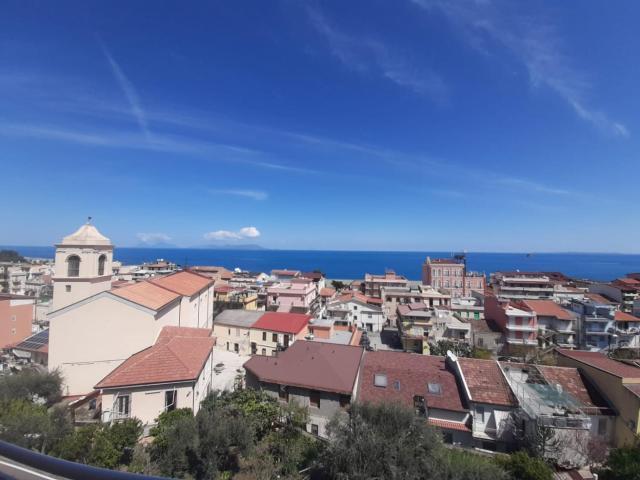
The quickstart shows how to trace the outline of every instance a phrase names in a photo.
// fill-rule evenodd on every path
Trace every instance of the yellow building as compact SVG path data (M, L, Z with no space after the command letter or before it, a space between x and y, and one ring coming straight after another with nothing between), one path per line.
M605 397L614 408L616 412L616 419L614 429L614 443L616 447L633 443L640 432L640 368L611 359L602 353L564 349L556 349L556 354L558 365L578 368L595 386L601 395Z

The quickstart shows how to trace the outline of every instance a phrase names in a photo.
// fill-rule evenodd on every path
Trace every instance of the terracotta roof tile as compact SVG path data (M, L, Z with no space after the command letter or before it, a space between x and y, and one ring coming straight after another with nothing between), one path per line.
M602 353L567 349L556 349L555 351L559 354L606 372L621 378L640 378L640 368L635 366L623 363L609 358Z
M563 391L565 391L580 402L583 406L601 409L609 409L609 406L603 398L594 387L576 368L538 365L537 368L548 383L552 385L560 385Z
M428 421L429 424L443 429L455 430L469 432L472 430L465 424L460 422L450 421L433 418L429 418Z
M615 314L614 319L617 321L623 321L640 322L640 318L634 316L626 312L620 311L616 311Z
M156 344L131 356L99 382L94 388L98 389L150 384L168 383L195 380L199 375L215 344L215 338L208 336L210 332L203 329L171 327L165 327L161 332Z
M267 312L260 317L253 325L252 328L262 330L285 333L297 334L306 326L313 317L309 315L303 314L279 312Z
M114 295L128 300L153 310L159 310L180 297L180 295L163 288L147 281L137 283L114 289L109 292Z
M363 351L362 347L299 340L295 342L286 350L275 356L254 356L244 364L244 368L255 375L260 381L282 385L293 386L346 394L352 394Z
M517 405L517 401L497 362L493 360L485 360L466 358L458 358L459 363L471 396L472 401L483 403L506 406L513 406Z
M563 308L552 300L523 300L524 303L539 316L555 317L562 320L573 320L574 318L570 312Z
M337 291L333 288L327 287L323 287L325 288L321 288L319 294L323 297L332 297L336 292Z
M193 296L214 283L212 279L196 273L188 271L181 271L166 276L154 278L150 280L153 284L158 285L173 292L175 292L185 296Z
M383 351L365 352L360 373L358 400L364 402L399 402L410 408L414 408L414 396L424 396L427 408L432 408L464 412L468 411L462 401L463 396L454 374L446 368L444 357L433 356L399 352ZM386 374L387 386L383 387L374 385L375 374ZM440 393L429 393L428 384L435 384L440 385Z

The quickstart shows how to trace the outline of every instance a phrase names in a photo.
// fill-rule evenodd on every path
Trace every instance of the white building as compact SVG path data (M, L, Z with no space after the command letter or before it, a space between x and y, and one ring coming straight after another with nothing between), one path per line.
M386 323L386 317L378 299L373 299L357 292L348 292L327 303L326 311L328 316L334 319L336 325L349 326L354 326L370 332L378 332L382 330Z

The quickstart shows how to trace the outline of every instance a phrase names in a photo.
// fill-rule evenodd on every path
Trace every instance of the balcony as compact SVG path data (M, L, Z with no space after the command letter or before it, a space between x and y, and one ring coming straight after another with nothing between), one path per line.
M515 345L519 345L536 346L538 345L538 341L535 339L521 339L509 337L506 338L507 343Z
M609 317L599 316L590 316L584 315L584 320L588 322L609 322L613 321L613 319Z
M507 329L511 331L532 332L537 332L538 328L536 325L523 325L507 324Z

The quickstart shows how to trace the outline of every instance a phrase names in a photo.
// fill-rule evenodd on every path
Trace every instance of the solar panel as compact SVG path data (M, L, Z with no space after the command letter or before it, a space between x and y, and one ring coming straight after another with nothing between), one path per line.
M46 329L29 337L13 348L31 350L36 350L48 344L49 342L49 329Z

